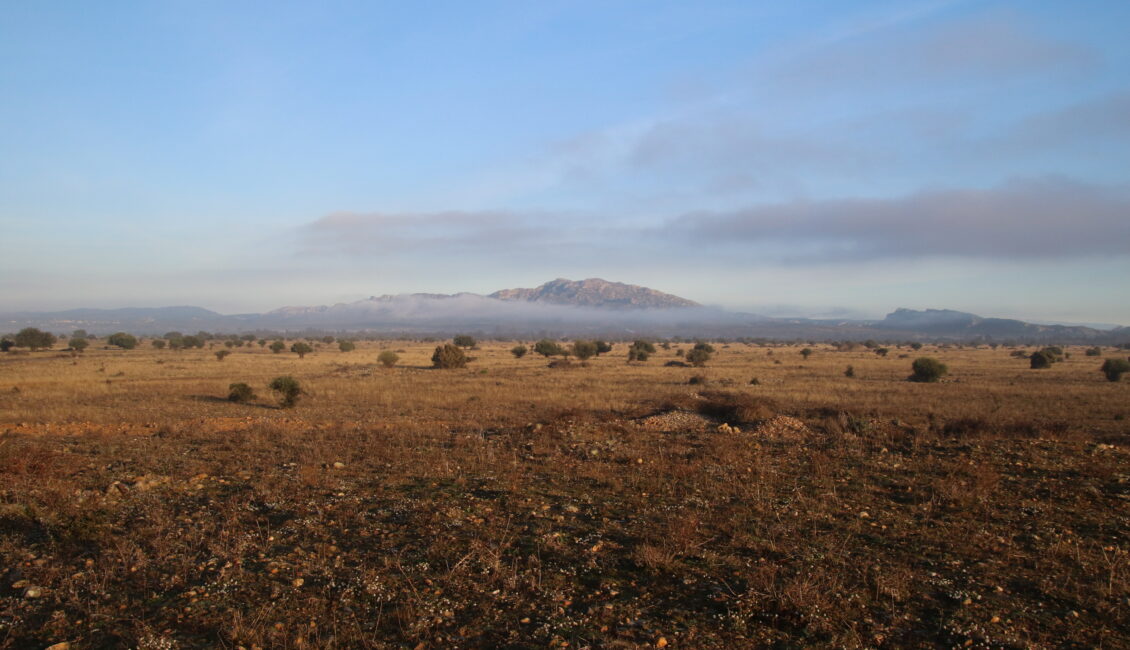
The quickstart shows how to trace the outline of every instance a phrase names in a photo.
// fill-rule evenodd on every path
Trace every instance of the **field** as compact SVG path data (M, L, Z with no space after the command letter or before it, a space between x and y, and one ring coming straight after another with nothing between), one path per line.
M1008 347L892 347L888 356L815 344L806 359L799 346L722 344L705 368L665 367L683 344L628 365L624 342L582 367L550 368L542 356L512 357L513 342L481 342L466 369L431 370L432 342L362 342L350 353L325 344L303 358L258 347L238 347L222 361L210 350L104 349L100 340L80 356L57 350L0 355L0 648L40 648L64 642L71 648L388 648L1099 647L1130 648L1130 381L1108 382L1079 346L1048 370L1033 370ZM951 371L939 384L905 381L917 356L938 357ZM293 375L305 390L294 408L282 409L266 384L279 375ZM245 405L226 400L231 382L247 382L259 396ZM392 369L376 363L380 350L395 350L401 359Z

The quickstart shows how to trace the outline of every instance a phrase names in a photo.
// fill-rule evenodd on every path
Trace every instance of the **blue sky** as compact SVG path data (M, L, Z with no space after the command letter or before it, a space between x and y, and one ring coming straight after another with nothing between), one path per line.
M1119 2L605 2L9 3L0 6L0 310L195 304L230 313L352 300L380 293L488 291L562 278L600 277L650 286L711 304L772 314L880 315L897 307L945 307L1026 319L1130 323L1130 44L1125 40L1130 4Z

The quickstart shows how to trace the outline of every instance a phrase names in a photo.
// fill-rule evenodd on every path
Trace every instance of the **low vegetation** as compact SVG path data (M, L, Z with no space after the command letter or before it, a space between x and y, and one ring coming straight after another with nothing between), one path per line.
M667 365L689 341L654 346L653 363L624 363L624 355L590 358L584 371L558 371L511 354L518 342L479 340L473 371L429 371L436 341L358 341L356 354L275 355L267 347L234 345L224 364L213 359L225 339L207 338L213 349L92 346L78 358L61 349L0 356L0 648L102 648L423 648L1113 647L1130 647L1130 544L1127 540L1130 382L1109 383L1082 347L1065 349L1053 372L1028 372L1008 348L927 345L920 355L952 369L943 383L907 383L906 343L883 359L872 348L806 344L816 353L800 364L799 345L717 342L708 370ZM392 347L401 359L387 372L372 361Z

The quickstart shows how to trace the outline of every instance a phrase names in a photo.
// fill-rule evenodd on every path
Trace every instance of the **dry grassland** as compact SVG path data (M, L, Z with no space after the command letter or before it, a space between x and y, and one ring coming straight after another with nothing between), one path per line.
M512 343L484 342L464 370L430 370L431 343L362 341L352 353L326 345L305 357L244 346L219 362L211 350L90 350L76 357L60 350L0 355L0 648L34 648L67 641L74 648L761 647L1130 647L1130 381L1108 383L1081 347L1048 370L1034 370L1004 348L892 349L884 359L865 349L841 353L819 344L806 360L795 346L721 345L706 369L665 367L679 346L627 365L625 343L581 368L550 369L542 357L512 358ZM295 409L279 409L266 384L279 374L295 376L306 391ZM942 384L908 383L912 358L936 356L951 368ZM231 382L248 382L259 395L248 405L225 400ZM384 369L375 359L386 348L400 354L398 366Z

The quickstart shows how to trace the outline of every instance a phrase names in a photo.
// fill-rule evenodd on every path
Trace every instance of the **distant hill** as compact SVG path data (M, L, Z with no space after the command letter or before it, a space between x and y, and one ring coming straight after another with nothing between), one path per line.
M1040 325L1013 319L987 318L961 311L929 309L922 311L900 308L873 324L878 328L952 339L993 341L1012 340L1037 341L1084 341L1107 340L1119 335L1119 330L1105 331L1083 326L1049 325Z
M559 278L534 288L503 289L488 296L499 300L535 302L588 307L624 309L659 309L699 307L697 302L644 287L594 278L577 281Z
M557 279L534 288L505 289L486 296L474 293L440 294L421 293L377 296L355 302L309 306L288 306L260 314L225 315L197 307L85 309L41 313L27 312L0 314L0 333L13 333L25 327L36 327L64 335L81 328L99 336L119 331L154 337L173 330L187 332L342 332L357 331L414 336L448 336L459 332L502 337L661 337L847 341L879 340L886 341L926 340L984 342L1119 344L1130 342L1130 328L1123 327L1108 331L1082 326L1034 324L1012 319L987 318L971 313L940 309L915 310L899 308L880 320L829 320L767 317L702 306L690 300L644 287L592 278L580 281Z

